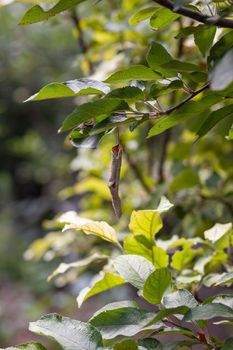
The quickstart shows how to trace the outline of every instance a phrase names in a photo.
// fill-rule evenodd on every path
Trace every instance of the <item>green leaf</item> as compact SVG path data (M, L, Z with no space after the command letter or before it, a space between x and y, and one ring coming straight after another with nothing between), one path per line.
M161 248L156 246L153 246L152 249L152 261L155 267L159 269L159 268L163 268L168 266L169 258L168 254Z
M143 350L145 349L146 350L162 350L162 346L160 342L156 339L152 338L146 338L138 340L138 344L142 347L143 347Z
M60 0L56 5L47 11L44 11L41 6L37 5L34 6L27 11L24 15L19 24L22 25L26 25L35 23L47 20L51 17L52 17L59 13L69 9L80 3L81 3L86 0Z
M143 257L142 256L134 255L122 255L120 256L119 256L115 259L114 264L116 270L124 280L128 282L134 286L139 289L143 289L144 284L147 278L155 269L152 263Z
M222 350L232 350L233 348L233 337L229 338L228 338L221 349Z
M142 90L136 87L132 86L126 86L128 87L119 88L111 91L106 97L113 98L117 98L123 100L129 101L130 102L139 101L143 101L144 99L144 94Z
M169 70L175 72L192 72L199 71L200 69L197 65L190 63L177 60L173 60L175 59L172 60L161 65L161 67L167 70Z
M150 20L150 24L154 29L159 30L157 29L162 29L170 24L178 18L180 17L180 15L173 12L166 8L161 7L157 9L156 10L156 11Z
M29 330L40 335L43 335L52 338L60 344L64 350L96 350L103 345L101 335L96 328L89 324L85 323L55 314L44 315L40 320L30 323Z
M212 63L222 58L223 55L232 47L233 37L233 30L232 30L230 31L229 31L220 38L214 45L211 49L208 58L208 62L211 67L212 65Z
M153 42L147 54L147 61L150 67L155 70L157 69L157 67L172 60L173 58L168 52L165 48L164 46L157 42Z
M70 115L68 115L64 121L62 126L59 131L60 132L66 131L80 125L81 124L99 116L103 116L103 119L108 117L114 110L123 108L127 108L127 104L122 104L122 100L107 98L106 97L99 100L83 104L75 109Z
M90 286L83 289L79 294L77 298L77 303L80 308L84 301L95 295L107 290L123 284L125 283L125 280L118 276L111 273L105 272L107 273L101 272L100 273L100 274L95 277L92 281Z
M209 27L204 25L200 25L194 33L194 37L195 43L199 49L203 56L205 56L206 53L210 48L213 42L215 35L216 31L216 27L215 26L211 26Z
M93 135L84 135L80 130L74 129L69 136L69 140L72 145L73 146L77 148L93 149L97 148L98 145L105 134L104 132Z
M18 349L23 350L46 350L46 348L41 344L35 342L32 342L28 343L20 344L14 347L10 347L5 349L6 350L20 350Z
M63 231L70 230L75 230L82 231L86 234L89 235L89 234L97 236L109 242L114 243L118 243L116 232L113 227L112 227L107 223L103 221L95 221L87 219L81 218L80 216L80 222L68 224L64 227Z
M139 255L144 257L148 260L152 262L153 260L153 254L152 250L144 245L140 240L140 236L137 236L129 235L125 238L124 243L124 249L127 255L128 254L132 254Z
M212 304L199 305L191 310L184 316L183 321L187 321L208 320L217 317L229 318L233 318L233 309L225 305L219 303L214 303Z
M200 181L197 173L191 168L186 168L176 176L173 180L170 185L170 190L175 191L175 192L183 189L190 188L194 187L200 184Z
M209 115L202 124L197 132L198 136L201 137L208 133L213 127L215 127L217 123L218 123L225 118L228 117L232 116L232 121L233 119L233 103L232 105L228 105L216 110L209 114Z
M209 75L210 83L210 88L215 91L223 90L229 86L233 81L233 48L231 48L216 64L212 70Z
M172 257L171 267L179 271L182 271L193 259L198 253L198 251L190 249L191 248L186 248L180 251L176 251L174 255Z
M61 83L56 83L58 82L51 83L43 87L40 91L28 98L25 102L34 101L57 98L70 97L85 95L98 94L107 94L110 89L106 84L94 80L86 79L74 80L68 81Z
M192 339L194 340L178 340L170 342L165 345L164 344L163 350L178 350L182 349L183 350L187 350L191 349L193 345L197 344L201 344L200 343L198 340Z
M137 12L130 18L129 23L132 27L133 26L149 18L153 15L156 10L156 7L150 7L142 9L141 10Z
M213 227L205 231L204 234L205 239L207 239L213 243L215 243L230 231L232 227L232 223L223 224L217 223L213 226Z
M148 325L153 324L165 318L167 318L167 316L173 315L177 315L181 314L182 315L186 314L189 310L190 309L186 306L180 306L178 307L166 309L163 309L157 313L150 323Z
M129 339L125 339L127 340L124 340L120 342L115 343L113 347L113 350L138 350L137 342L135 340Z
M133 211L131 215L129 227L134 236L141 235L143 235L148 241L151 246L155 245L154 244L154 240L155 234L159 232L163 225L162 226L162 221L160 216L160 212L156 210L140 210L136 211Z
M134 65L136 66L131 66L124 69L118 71L114 73L104 81L107 83L114 84L123 83L132 80L140 80L144 81L149 80L156 80L157 78L161 78L161 76L154 72L152 69L142 65Z
M140 309L135 302L126 301L122 301L109 304L97 311L89 321L89 322L101 332L103 339L112 339L120 335L123 336L131 337L144 330L156 329L162 326L159 324L157 325L145 326L150 322L154 315L153 313Z
M184 289L180 289L170 294L165 295L163 299L163 304L166 309L175 308L179 307L180 306L185 306L189 308L193 308L197 306L199 304L198 303L192 294L188 290Z
M206 299L205 298L204 304L213 303L219 303L227 306L233 309L233 295L231 294L221 294L219 295L210 297Z
M144 285L143 292L143 296L146 300L152 304L159 304L161 301L165 293L169 287L171 283L171 273L168 269L164 268L162 268L153 272L147 279Z
M202 113L209 107L207 106L203 108L203 104L199 102L191 101L190 101L169 115L160 118L156 121L155 122L154 126L150 129L148 136L148 138L156 135L161 133L170 128L178 124L182 123L186 121L190 118L197 117Z
M48 281L49 281L55 277L60 274L64 274L65 273L72 268L77 270L81 269L81 270L89 265L94 262L104 260L108 258L106 255L102 255L97 253L94 253L94 254L84 259L71 263L62 263L54 270L52 274L48 276Z

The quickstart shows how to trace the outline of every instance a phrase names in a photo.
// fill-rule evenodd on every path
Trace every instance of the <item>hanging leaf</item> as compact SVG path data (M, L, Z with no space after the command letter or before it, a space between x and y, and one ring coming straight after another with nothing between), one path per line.
M57 4L50 9L46 11L40 6L36 5L29 9L24 15L19 24L22 25L26 25L35 23L47 20L51 17L52 17L81 3L86 0L60 0Z
M214 26L209 26L201 25L197 27L194 33L194 37L195 43L198 47L203 56L205 56L206 53L210 48L213 42L215 35L216 31L216 27Z
M149 18L153 15L156 10L156 7L147 7L149 8L145 8L137 12L130 18L129 23L132 27L133 26Z

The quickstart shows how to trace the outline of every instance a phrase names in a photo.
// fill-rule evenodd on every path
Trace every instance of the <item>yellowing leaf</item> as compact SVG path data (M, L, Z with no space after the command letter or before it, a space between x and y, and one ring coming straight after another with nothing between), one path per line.
M89 234L97 236L107 241L114 243L118 243L115 230L110 225L103 221L98 221L86 220L86 223L79 222L81 223L79 224L71 224L65 225L64 229L62 230L65 231L71 229L83 231L85 234L89 235ZM85 220L82 218L81 218L81 219Z
M131 231L135 236L140 235L141 235L145 236L150 243L154 244L154 237L157 232L163 227L161 219L160 214L158 211L154 210L140 210L138 211L133 211L132 215L131 216L129 227Z

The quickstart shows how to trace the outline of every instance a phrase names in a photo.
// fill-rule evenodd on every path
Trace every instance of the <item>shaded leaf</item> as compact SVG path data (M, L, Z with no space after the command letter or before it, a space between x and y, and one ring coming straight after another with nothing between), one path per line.
M113 347L113 350L138 350L137 342L135 340L129 339L125 339L127 340L124 340L120 342L115 343Z
M213 42L215 35L216 31L216 27L214 26L210 26L200 25L194 33L194 37L195 43L198 47L203 56L205 56L206 53L210 48Z
M122 100L126 100L130 102L144 100L144 94L142 90L137 87L132 86L129 86L125 87L113 90L109 93L108 94L106 97L113 98L117 98Z
M119 256L115 259L114 264L115 268L122 278L123 278L128 282L134 286L139 289L142 289L147 278L154 270L154 267L152 263L143 257L142 256L134 255L123 255Z
M102 344L102 339L101 335L98 330L89 324L85 323L55 314L44 315L40 320L30 323L29 330L40 335L44 335L48 337L52 338L60 344L64 350L97 350Z
M213 128L218 123L225 118L228 117L232 116L232 121L233 119L233 103L232 105L228 105L221 108L210 113L208 117L205 120L197 132L197 133L201 138L203 136Z
M169 287L171 282L171 273L168 269L164 268L162 268L153 272L147 279L144 285L143 292L143 297L149 302L153 304L158 304L162 301L163 296Z
M229 338L228 338L221 349L222 350L232 350L233 348L233 337Z
M146 338L138 340L138 345L139 345L144 348L142 349L145 350L143 349L147 350L162 350L162 345L157 339L151 338Z
M59 131L60 132L66 131L79 125L83 123L91 120L99 116L103 116L103 119L108 117L111 112L117 109L126 108L128 107L124 104L122 104L122 101L117 99L103 98L96 101L86 103L81 105L75 109L72 113L67 116L62 125Z

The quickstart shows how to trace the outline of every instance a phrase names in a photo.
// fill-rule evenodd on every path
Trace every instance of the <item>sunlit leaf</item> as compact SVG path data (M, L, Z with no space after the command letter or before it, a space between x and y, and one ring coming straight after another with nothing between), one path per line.
M230 85L233 81L233 48L231 48L216 64L211 72L209 77L210 79L210 85L212 90L223 90Z
M227 234L232 227L232 223L224 224L216 223L213 227L209 229L204 232L205 239L207 239L214 243L216 242L226 234Z
M118 276L111 273L107 273L101 272L100 274L95 277L92 281L91 286L84 288L79 294L77 298L77 303L80 308L84 301L95 295L107 290L125 283L125 280Z
M180 15L175 13L168 9L163 7L159 7L161 8L157 8L154 14L151 18L150 20L150 24L155 30L161 29L172 23L175 20L180 17Z
M137 12L130 18L129 22L131 26L133 26L149 18L153 15L156 10L156 7L147 7L149 8L145 8Z
M208 320L217 317L229 318L233 318L233 312L232 308L222 304L212 303L214 304L210 304L200 305L192 309L186 314L185 315L183 319L185 321Z
M149 80L155 80L161 76L156 73L152 70L152 69L142 65L134 65L136 66L131 66L122 70L116 72L106 79L105 82L111 84L123 83L132 80L140 80L144 81Z

